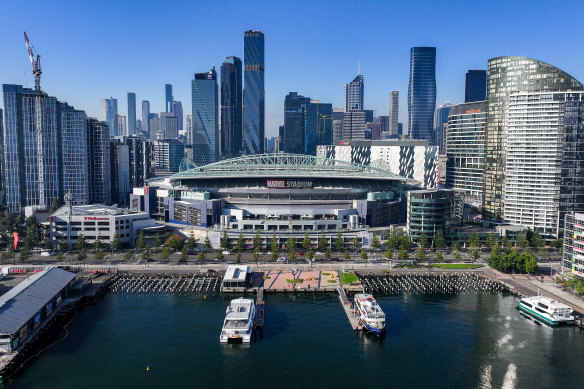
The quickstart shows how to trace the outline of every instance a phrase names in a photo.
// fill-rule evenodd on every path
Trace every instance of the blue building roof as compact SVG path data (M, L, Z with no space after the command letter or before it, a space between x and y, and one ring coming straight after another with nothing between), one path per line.
M59 268L50 268L29 277L0 297L0 332L10 334L14 334L51 300L61 290L66 286L75 278L75 274Z

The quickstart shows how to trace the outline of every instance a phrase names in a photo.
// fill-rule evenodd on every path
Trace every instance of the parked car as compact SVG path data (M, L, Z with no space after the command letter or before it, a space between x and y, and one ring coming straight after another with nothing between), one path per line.
M45 252L41 252L41 257L49 257L51 254L49 252L43 251Z
M279 257L277 260L278 263L286 263L287 261L285 257Z
M222 254L225 255L230 255L230 251L222 251Z
M208 269L207 272L208 273L216 273L216 271L212 269Z

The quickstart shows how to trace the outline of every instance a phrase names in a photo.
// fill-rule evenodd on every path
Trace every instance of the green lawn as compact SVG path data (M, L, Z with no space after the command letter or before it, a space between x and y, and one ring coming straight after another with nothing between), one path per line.
M434 267L448 269L474 269L482 267L484 265L475 264L477 265L465 264L449 264L444 263L440 264L432 264L431 267Z
M287 279L285 280L289 283L301 283L304 281L301 279Z
M269 279L272 277L268 276L263 276L263 279Z
M349 284L352 282L358 281L358 277L352 272L348 273L340 273L340 277L342 284Z
M335 279L336 280L330 279L328 280L327 281L327 282L331 283L335 283L338 281Z

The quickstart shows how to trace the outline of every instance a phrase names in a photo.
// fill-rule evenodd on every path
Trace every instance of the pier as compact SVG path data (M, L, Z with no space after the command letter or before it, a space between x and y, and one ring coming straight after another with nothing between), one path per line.
M263 295L264 287L260 286L257 290L256 303L256 313L254 319L254 342L256 339L257 330L260 332L260 338L263 338L264 318L264 306Z
M122 273L111 286L110 291L115 294L160 294L175 295L210 294L219 293L221 282L220 276L211 275L204 273L182 274L164 274L166 273L146 274Z
M336 290L337 290L342 307L346 314L352 329L358 332L363 330L363 327L359 325L359 319L354 312L354 308L352 308L351 304L344 289L339 285Z

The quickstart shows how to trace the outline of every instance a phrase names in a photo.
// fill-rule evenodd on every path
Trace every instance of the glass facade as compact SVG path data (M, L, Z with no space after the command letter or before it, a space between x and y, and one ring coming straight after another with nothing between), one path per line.
M436 103L436 79L435 77L436 47L412 47L410 54L410 75L408 87L408 134L411 139L420 139L427 140L432 143L434 141L433 130L433 120Z
M106 99L101 99L101 120L105 121L108 123L110 131L110 136L116 136L121 135L118 130L118 111L117 100L111 97Z
M238 156L243 149L242 138L243 109L242 94L242 63L240 58L231 56L226 58L225 62L221 65L221 156Z
M60 103L60 124L62 175L62 194L71 194L72 204L76 205L88 204L89 200L88 165L87 132L86 112L76 110L72 107L64 103Z
M483 171L485 158L486 101L454 105L451 109L446 126L446 153L447 157L446 176L446 187L460 190L463 194L466 201L481 206L482 202L483 182Z
M563 268L563 272L568 271L580 277L584 277L584 213L577 213L571 212L565 215L564 233L563 258L562 262Z
M172 85L170 84L165 84L165 112L173 112L173 98Z
M584 93L550 92L519 93L510 94L508 114L507 146L505 184L504 218L511 223L559 237L563 236L563 221L567 212L584 212Z
M128 131L129 135L132 135L136 133L136 97L135 93L129 93L127 94L128 106Z
M342 141L359 140L364 140L366 131L366 115L364 111L352 111L343 113L342 128Z
M285 97L284 106L284 133L283 150L288 153L292 153L299 154L304 153L305 143L305 125L304 114L305 104L310 102L310 98L299 95L297 92L291 92Z
M434 140L433 144L439 147L439 152L442 156L445 154L446 144L446 138L445 125L448 120L449 114L451 109L453 105L449 103L444 103L446 104L441 105L436 109L434 117Z
M465 90L465 102L471 102L484 101L486 98L486 86L487 74L486 70L470 70L466 73Z
M388 131L390 135L398 135L398 127L399 105L399 91L390 91L389 110L389 127Z
M330 145L332 142L332 104L311 102L305 104L304 112L305 130L304 149L303 154L316 155L316 150L318 145Z
M219 132L218 91L217 76L214 67L208 73L196 73L192 82L192 122L193 162L199 166L216 162L219 155Z
M410 237L415 241L419 241L422 234L426 234L429 241L433 241L437 232L441 230L446 238L451 237L462 224L462 216L463 204L462 197L454 190L440 189L438 190L431 190L411 191L407 192L407 227Z
M354 80L347 84L345 84L344 91L345 108L345 112L354 111L364 111L364 79L363 75L359 74Z
M112 201L111 194L111 169L109 135L109 131L107 123L90 117L87 121L87 146L89 162L88 164L89 188L89 202L109 205Z
M147 137L151 139L150 128L150 105L149 101L144 100L143 102L142 100L142 131L145 132Z
M245 87L244 92L244 125L243 133L245 152L249 154L263 153L264 149L264 141L265 133L264 129L265 117L265 100L264 73L264 34L259 31L248 30L244 34L244 61L245 65L244 78Z
M514 56L512 57L499 57L488 60L487 91L487 117L486 140L486 154L484 176L483 216L488 220L499 221L504 221L505 175L507 144L508 110L510 92L555 91L559 90L582 91L581 83L563 71L553 66L543 62L525 57Z

